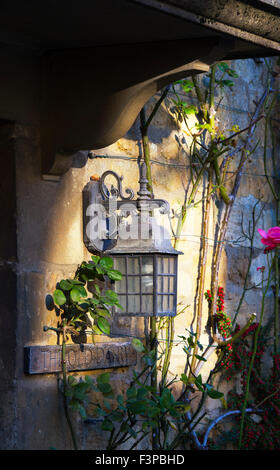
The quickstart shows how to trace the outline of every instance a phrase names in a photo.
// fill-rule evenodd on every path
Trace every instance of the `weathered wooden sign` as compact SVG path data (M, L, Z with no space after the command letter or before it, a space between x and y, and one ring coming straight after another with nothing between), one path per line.
M111 342L112 343L80 344L66 345L66 360L67 370L72 371L77 371L101 369L120 367L134 365L136 364L136 352L130 342ZM24 369L26 374L48 374L62 371L62 355L61 346L26 346L24 349Z

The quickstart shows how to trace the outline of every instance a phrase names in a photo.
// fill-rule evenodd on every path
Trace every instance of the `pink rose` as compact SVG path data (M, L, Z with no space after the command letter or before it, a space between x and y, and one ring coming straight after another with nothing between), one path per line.
M267 232L261 229L258 229L258 231L262 237L261 241L265 246L266 244L265 252L275 249L276 247L280 245L280 227L271 227Z

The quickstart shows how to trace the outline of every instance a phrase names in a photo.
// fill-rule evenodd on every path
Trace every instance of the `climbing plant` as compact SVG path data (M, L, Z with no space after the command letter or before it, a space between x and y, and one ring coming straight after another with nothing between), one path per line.
M238 448L256 448L259 442L264 448L267 441L251 437L255 416L263 416L259 432L266 428L263 422L267 419L274 423L273 409L277 415L279 391L278 309L275 298L273 369L266 382L261 376L261 356L264 351L264 329L262 322L265 312L265 299L273 278L279 291L277 243L275 247L276 255L270 260L266 282L262 283L263 293L259 323L252 314L242 328L236 322L249 285L249 276L254 248L254 239L263 207L257 212L257 203L252 212L252 223L246 236L250 243L248 267L240 300L233 318L224 308L224 287L219 284L219 274L226 233L246 162L256 149L253 138L258 122L266 118L265 132L268 133L272 106L274 102L270 95L270 80L243 129L236 124L227 128L216 119L225 91L233 89L238 74L224 61L211 67L204 84L195 77L177 82L165 89L148 117L144 108L140 114L143 157L146 164L150 191L153 196L153 183L149 144L149 126L163 102L171 95L171 110L181 130L190 140L187 154L189 183L184 192L183 202L171 221L174 243L174 248L178 248L189 209L201 205L202 209L200 257L197 280L197 300L194 307L195 321L193 329L184 329L176 341L176 347L181 348L185 356L185 370L180 376L172 375L172 353L175 343L175 318L150 318L150 336L144 341L134 337L132 343L141 358L141 364L134 370L132 379L124 393L117 393L108 371L93 379L90 375L80 380L66 371L65 350L68 336L77 337L83 333L94 335L110 335L111 306L121 307L116 293L105 284L107 279L117 283L122 274L113 269L113 260L109 257L93 256L91 262L83 262L78 268L74 278L61 280L53 294L54 306L59 319L57 328L45 327L56 332L62 342L62 365L63 370L62 391L66 418L71 432L74 448L78 445L68 409L80 412L82 419L100 421L102 430L107 434L107 449L129 448L134 449L143 442L153 449L168 450L193 446L197 449L217 448L209 438L213 427L219 427L228 416L235 416L236 423L231 433ZM242 394L238 394L234 391L227 397L214 386L214 378L219 372L229 383L236 373L241 373ZM206 416L203 406L207 397L217 401L224 411L201 431L200 424ZM201 343L204 297L208 302L210 342L205 348ZM209 252L210 209L215 205L218 211L215 241L211 258ZM215 359L207 378L203 380L201 370L216 353ZM206 286L206 268L211 265L211 284ZM277 189L269 180L274 199L279 204ZM272 447L279 443L278 433L272 440ZM181 314L189 307L181 305L177 315ZM204 187L203 197L197 199L200 187ZM267 175L266 155L264 151L264 167Z
M117 295L112 289L106 288L106 282L108 279L114 282L122 279L122 274L113 268L113 260L109 257L102 257L93 254L90 262L83 261L78 267L73 278L61 279L52 295L53 301L52 307L55 311L57 319L57 327L45 326L43 331L54 331L58 336L58 341L62 346L62 392L64 409L66 418L71 434L74 448L78 449L77 440L69 412L69 407L80 412L81 416L85 419L86 415L85 405L88 401L88 393L91 389L93 384L90 378L86 377L85 381L78 381L72 376L68 376L67 372L66 357L66 344L70 334L74 340L83 333L87 334L89 329L93 343L95 335L106 334L110 334L110 324L109 320L112 314L111 309L114 305L122 309ZM88 291L89 287L91 289L90 296Z

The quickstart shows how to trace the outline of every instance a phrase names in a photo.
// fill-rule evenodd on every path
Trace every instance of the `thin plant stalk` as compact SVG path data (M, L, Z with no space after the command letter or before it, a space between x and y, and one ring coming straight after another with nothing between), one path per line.
M273 268L273 263L270 263L267 281L266 285L263 290L260 317L257 329L254 336L253 349L248 371L245 389L244 399L241 412L241 416L240 429L238 449L241 449L242 445L243 434L244 428L245 413L247 405L249 394L250 384L250 380L253 367L257 351L259 333L261 328L264 314L265 302L266 295L268 290L270 286L271 276L271 272Z
M274 302L274 351L276 355L279 351L279 248L276 248L274 262L275 269L274 270L275 289Z
M277 171L276 167L275 148L275 138L272 126L270 117L276 103L278 93L275 93L271 101L268 111L265 125L264 152L263 156L265 176L275 202L276 206L276 223L278 227L280 224L279 209L280 201L280 197L275 186L270 180L267 170L267 153L268 131L270 130L272 145L272 160L274 175L276 176ZM274 275L274 283L275 287L274 296L274 353L279 353L279 250L277 247L275 252Z
M243 228L243 232L247 239L249 239L250 243L249 252L249 258L247 268L243 285L242 293L240 297L239 301L234 317L232 321L232 327L234 327L243 302L245 297L246 292L248 289L248 284L249 276L253 258L254 248L254 239L256 228L257 222L258 222L263 211L263 207L260 211L258 216L256 218L255 214L255 210L259 202L258 200L254 207L252 213L252 229L251 231L249 227L249 233L245 235L245 232Z
M66 420L69 428L72 440L73 446L75 450L78 450L77 441L76 437L70 416L68 406L66 393L67 385L67 375L66 354L66 344L65 331L63 327L62 334L62 363L63 385L63 403Z
M167 87L162 94L160 98L155 105L148 119L146 119L145 112L145 108L143 107L140 113L141 130L143 150L143 154L144 160L146 164L147 170L148 188L153 198L153 189L151 169L150 154L148 131L149 126L153 118L167 94L169 90L169 87ZM155 316L150 316L150 349L155 350L156 356L156 362L157 360L157 320ZM157 367L154 367L153 371L151 375L151 386L157 388L157 383L158 379L157 374ZM153 449L158 448L158 443L159 437L157 432L153 430L152 433L152 445Z
M198 345L198 341L201 333L202 323L203 301L204 297L205 285L205 281L207 261L208 249L209 228L210 212L211 201L212 187L212 168L209 171L208 181L205 210L203 219L202 236L202 249L201 260L199 268L199 272L198 279L199 277L198 294L198 305L196 317L196 335L195 337L193 355L190 369L189 374L191 374L191 370L195 370L196 357Z
M216 312L217 294L219 271L225 238L230 217L233 205L237 195L240 185L242 176L243 168L247 160L247 149L251 141L259 115L267 97L268 89L266 89L263 94L257 105L254 113L251 119L249 129L244 147L241 152L241 156L235 176L233 187L230 196L230 203L226 205L224 215L222 221L216 248L214 255L212 267L211 284L212 300L210 310L210 315L213 339L219 343L221 341L216 336L214 317Z

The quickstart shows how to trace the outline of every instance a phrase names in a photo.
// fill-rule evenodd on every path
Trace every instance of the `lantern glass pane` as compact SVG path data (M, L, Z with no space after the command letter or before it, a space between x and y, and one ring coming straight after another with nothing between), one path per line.
M153 313L153 295L144 295L146 294L142 295L142 313L145 314L149 314Z
M157 300L156 298L157 311L156 313L160 315L167 315L174 314L176 311L176 259L174 256L166 255L159 255L156 260L157 266L157 273L156 292Z
M139 263L139 257L128 257L127 260L127 274L130 275L138 275L140 274Z
M170 298L173 296L163 295L158 295L157 302L157 311L159 314L163 314L163 313L167 314L169 313L173 313L173 307L174 303L171 301L170 303Z
M168 264L168 273L170 274L174 274L175 272L175 261L173 257L169 257Z
M142 265L141 274L144 275L152 275L153 273L153 257L149 256L143 256L142 259Z
M174 291L174 278L175 277L166 275L164 276L158 276L158 292L161 293L173 293Z
M169 280L169 292L173 293L175 290L175 281L174 277L171 277L170 275Z
M173 312L175 309L175 304L174 299L175 301L175 296L173 295L169 295L169 308L170 312Z
M125 294L126 292L126 277L123 275L122 279L115 284L116 286L116 291L117 293L121 293Z
M120 271L122 275L122 279L121 280L116 282L115 285L115 291L119 294L126 294L127 290L126 279L126 262L125 258L120 257L116 257L115 259L114 257L114 269Z
M141 289L142 287L142 293L153 293L153 277L151 276L142 276L141 279L142 284Z
M140 293L140 277L138 276L128 276L127 279L128 292L129 294L136 293Z
M163 309L163 297L162 295L158 295L157 300L157 311L158 313L162 313Z
M140 312L140 295L128 295L128 305L127 312L131 314Z
M163 258L163 273L165 274L169 273L169 257L167 258Z
M124 308L122 309L121 309L117 307L116 308L116 313L118 313L125 312L127 308L126 301L126 295L119 295L119 301L120 305Z
M115 312L121 315L139 315L144 316L149 315L173 315L176 311L176 279L176 256L159 254L154 256L149 254L145 255L135 254L137 255L127 255L115 257L114 268L119 270L123 276L123 280L115 282L115 289L119 296L119 302L125 308L122 310L116 307Z
M168 312L168 295L163 295L163 312Z
M126 272L126 262L125 258L120 257L116 257L115 259L114 257L114 269L118 270L119 271L125 276Z
M157 262L158 273L161 274L175 274L175 261L174 257L170 256L159 256Z
M160 255L157 260L157 269L158 273L163 273L163 259Z

